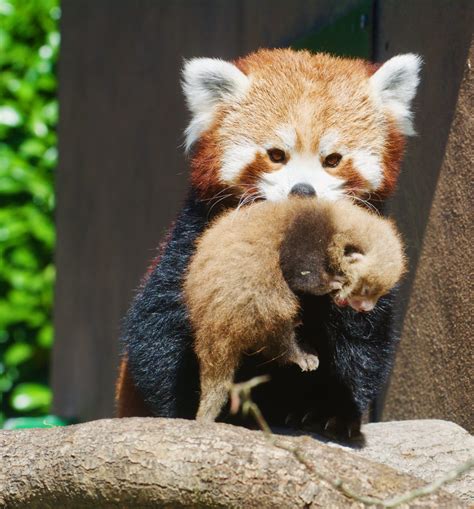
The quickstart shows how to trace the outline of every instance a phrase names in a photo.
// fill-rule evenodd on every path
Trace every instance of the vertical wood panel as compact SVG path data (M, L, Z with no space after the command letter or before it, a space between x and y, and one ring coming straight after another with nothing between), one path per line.
M390 212L395 215L407 241L412 270L406 282L400 302L400 313L403 318L422 243L424 232L445 150L449 130L452 120L472 32L474 4L471 0L459 0L455 2L448 0L414 0L410 2L393 0L379 1L376 60L383 61L399 53L412 52L420 54L424 60L421 83L415 102L415 125L418 135L410 139L398 186L398 191L390 203Z
M470 63L474 58L474 40L464 67L464 76L448 141L447 149L439 177L425 233L420 257L403 327L403 339L390 386L384 416L389 419L424 418L442 418L454 421L472 433L474 429L474 409L472 402L474 391L474 365L472 300L473 286L472 240L474 236L473 211L474 181L472 177L472 166L474 159L473 135L474 131L474 74Z
M399 53L410 52L420 53L424 60L421 85L415 103L415 125L419 136L410 139L399 182L398 191L389 204L389 210L396 218L406 240L410 262L410 272L401 290L397 323L402 331L410 297L430 211L445 151L448 135L454 112L459 89L474 24L474 3L470 0L458 0L454 2L447 0L413 0L409 1L391 0L378 1L377 17L376 60L383 61ZM432 388L422 384L415 386L411 385L412 397L424 398ZM401 339L401 350L413 339L405 330ZM437 313L450 313L447 309L438 308ZM415 418L415 415L404 414L404 418ZM438 338L440 342L452 340L449 338ZM380 418L383 400L377 413ZM441 285L444 276L439 274ZM426 350L430 349L427 342ZM401 386L399 390L406 391Z
M445 154L448 135L455 110L461 80L466 63L474 24L474 3L469 0L452 2L448 0L418 0L411 2L379 1L377 55L380 61L400 52L411 51L420 53L425 60L422 81L416 104L416 124L419 136L411 140L399 184L399 191L391 202L391 210L397 218L407 241L411 270L402 290L398 320L402 334L400 346L388 396L385 418L398 419L435 417L453 420L472 429L472 413L464 411L466 396L462 387L472 371L470 355L466 355L466 316L458 306L463 303L462 296L468 292L468 266L464 267L464 276L459 275L459 288L454 291L451 267L460 266L463 224L450 213L460 205L445 201L441 193L467 189L465 165L468 149L458 151L460 170L458 174L452 171L454 153L444 171L450 171L449 181L440 172ZM419 264L420 255L427 240L432 249ZM439 249L434 249L433 231L439 235ZM444 215L452 223L448 228L440 217ZM440 215L441 200L447 209ZM457 147L462 146L462 140L456 139ZM455 351L455 357L444 358L446 352L451 356ZM436 188L439 197L433 201ZM467 145L472 144L472 139L464 141ZM450 296L449 288L457 293ZM461 191L460 200L466 200Z

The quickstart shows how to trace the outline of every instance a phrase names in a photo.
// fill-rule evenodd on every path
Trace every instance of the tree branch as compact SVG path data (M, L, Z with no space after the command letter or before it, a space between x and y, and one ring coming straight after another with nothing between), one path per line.
M261 508L362 507L361 502L349 497L351 493L363 493L372 498L386 500L398 493L410 492L419 489L423 482L345 450L329 446L309 437L271 435L279 443L276 448L264 433L224 424L208 424L176 419L131 418L103 420L62 428L0 431L0 507L33 509L47 507L80 509L84 508L231 507ZM410 507L466 507L461 500L441 491L411 501ZM347 493L335 484L339 479Z

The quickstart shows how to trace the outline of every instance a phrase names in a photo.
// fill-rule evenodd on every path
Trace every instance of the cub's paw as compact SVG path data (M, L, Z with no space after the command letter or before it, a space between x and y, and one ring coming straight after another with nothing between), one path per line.
M306 352L300 351L295 353L289 358L290 362L297 364L301 369L303 371L313 371L317 369L319 365L319 358L317 355L308 353Z

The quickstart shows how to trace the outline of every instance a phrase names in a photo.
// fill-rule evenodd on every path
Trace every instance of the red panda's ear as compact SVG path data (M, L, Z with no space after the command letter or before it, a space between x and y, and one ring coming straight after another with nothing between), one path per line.
M190 148L194 141L211 125L216 107L220 103L233 101L245 94L249 84L249 78L231 63L220 59L204 58L196 58L185 62L182 74L183 76L182 85L187 104L192 115L192 119L186 131L186 149Z
M416 90L419 83L419 74L422 61L420 56L413 54L404 54L393 57L382 65L370 78L370 84L375 96L381 107L388 110L395 120L403 134L408 135L416 134L413 127L413 114L411 110L411 103L416 93Z

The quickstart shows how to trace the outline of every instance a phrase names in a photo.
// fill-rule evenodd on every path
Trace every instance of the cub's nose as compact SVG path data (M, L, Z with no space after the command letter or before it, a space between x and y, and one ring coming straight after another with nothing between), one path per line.
M295 195L305 197L314 197L316 196L316 192L314 188L310 184L306 183L298 183L293 186L290 191L290 195Z

